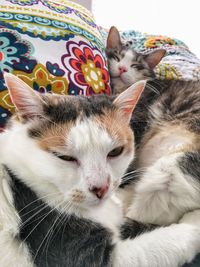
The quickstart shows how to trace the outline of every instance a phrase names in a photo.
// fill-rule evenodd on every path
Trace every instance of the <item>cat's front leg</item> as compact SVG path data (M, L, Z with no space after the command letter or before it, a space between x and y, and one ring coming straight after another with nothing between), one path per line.
M132 202L128 210L127 217L147 223L151 223L163 225L167 225L176 222L188 211L200 208L200 186L199 182L194 175L194 169L199 170L194 166L192 167L187 154L181 153L178 153L163 157L155 162L152 166L148 167L143 174L134 188ZM191 166L189 170L185 170L185 166L189 166ZM192 159L195 160L195 152ZM199 164L198 160L196 159L196 164Z
M167 227L163 227L144 234L139 236L134 239L130 239L121 241L115 246L113 256L113 267L178 267L183 265L183 264L191 262L196 255L200 252L200 228L186 223L179 224L173 225Z

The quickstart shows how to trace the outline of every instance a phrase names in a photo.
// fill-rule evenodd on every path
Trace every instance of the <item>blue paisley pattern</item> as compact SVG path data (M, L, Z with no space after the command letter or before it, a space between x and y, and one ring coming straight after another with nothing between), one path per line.
M8 31L4 29L0 29L0 72L5 71L9 71L9 72L13 70L13 65L20 61L22 58L26 58L27 56L31 56L34 50L32 45L28 42L25 42L23 39L22 41L20 35L15 32L8 32Z

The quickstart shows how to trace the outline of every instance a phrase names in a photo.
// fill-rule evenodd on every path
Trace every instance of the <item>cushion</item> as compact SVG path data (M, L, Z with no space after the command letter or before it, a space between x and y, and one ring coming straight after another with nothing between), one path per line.
M7 119L14 111L14 107L10 100L7 89L4 83L3 72L9 72L15 74L23 80L35 90L41 92L49 92L61 94L80 95L103 94L101 93L109 94L110 92L108 72L104 55L104 46L102 38L98 28L94 21L92 14L86 9L81 6L69 1L61 0L59 2L46 0L1 0L0 3L0 128L4 126Z

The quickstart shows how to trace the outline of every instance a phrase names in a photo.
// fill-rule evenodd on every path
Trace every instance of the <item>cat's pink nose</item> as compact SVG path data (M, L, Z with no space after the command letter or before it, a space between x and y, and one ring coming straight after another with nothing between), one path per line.
M109 189L109 185L108 183L100 187L90 187L92 188L88 190L95 195L96 195L97 198L102 199L108 190Z
M125 72L127 72L128 69L124 66L120 66L118 67L120 75Z

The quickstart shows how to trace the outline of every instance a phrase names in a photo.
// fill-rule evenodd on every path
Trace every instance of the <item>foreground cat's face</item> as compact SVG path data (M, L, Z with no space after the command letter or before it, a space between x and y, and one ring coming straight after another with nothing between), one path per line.
M108 58L108 65L111 78L112 85L118 87L122 87L124 91L124 89L136 82L140 80L147 80L155 78L155 75L153 70L160 61L165 54L165 49L160 49L145 55L138 53L131 48L132 42L127 42L126 44L122 44L118 30L114 27L112 27L109 32L107 43L106 53Z
M126 93L120 96L114 101L107 96L81 97L52 95L48 94L41 95L35 92L19 79L12 75L7 74L5 78L13 102L18 110L17 115L12 118L5 133L6 140L9 140L6 146L8 158L4 162L29 184L38 191L55 194L61 198L64 203L69 203L81 207L85 207L98 204L105 199L110 196L114 189L119 186L122 176L133 158L134 152L134 144L132 131L129 127L129 121L134 107L146 83L141 82L134 86Z

